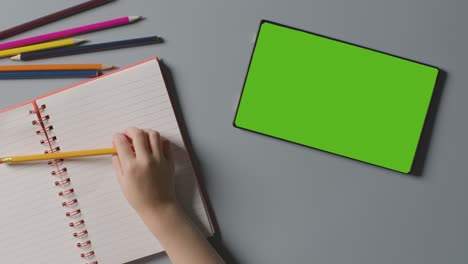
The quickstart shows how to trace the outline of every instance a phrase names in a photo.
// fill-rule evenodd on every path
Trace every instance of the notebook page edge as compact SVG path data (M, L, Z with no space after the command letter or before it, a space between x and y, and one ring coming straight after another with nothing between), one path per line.
M161 75L167 91L169 97L173 112L176 118L180 133L182 137L183 143L189 157L192 168L200 194L205 211L208 216L210 227L210 232L209 236L214 236L217 228L216 223L213 212L208 201L208 197L204 188L202 185L201 178L193 156L192 148L188 143L188 138L185 127L182 121L181 114L176 108L177 104L172 92L170 90L167 79L165 77L162 70L165 66L163 61L158 60L159 64L159 72Z

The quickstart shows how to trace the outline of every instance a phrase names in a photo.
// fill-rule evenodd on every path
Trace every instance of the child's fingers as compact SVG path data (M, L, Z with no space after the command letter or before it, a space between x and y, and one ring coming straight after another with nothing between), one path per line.
M117 155L113 155L112 158L112 165L115 172L117 176L117 178L119 182L120 183L122 175L123 175L122 166L121 168L121 163L118 156Z
M160 160L162 154L161 140L160 133L156 131L149 129L145 129L145 133L146 132L148 136L148 140L153 154L157 160Z
M129 161L135 158L135 156L132 150L132 148L125 135L121 134L122 133L118 133L114 135L113 140L113 144L117 150L118 154L118 158L121 164L121 166L126 166L128 161Z
M166 139L163 139L162 142L162 149L163 155L167 161L168 161L172 171L174 171L175 167L175 163L173 155L173 149L172 145L170 141Z
M165 139L163 139L162 142L162 151L165 159L169 160L170 162L173 158L171 143L169 140Z
M132 140L135 151L137 157L140 156L145 156L151 153L150 147L148 142L146 133L142 130L137 128L129 128L125 130L125 134Z

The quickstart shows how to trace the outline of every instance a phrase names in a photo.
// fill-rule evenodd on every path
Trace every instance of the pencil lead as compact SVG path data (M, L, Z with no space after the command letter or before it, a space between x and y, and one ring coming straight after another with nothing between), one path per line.
M128 19L129 17L129 22L132 22L144 19L144 17L142 16L129 16Z
M74 39L74 42L77 44L84 43L90 41L87 39Z
M116 66L107 64L102 64L102 70L108 70L117 68Z

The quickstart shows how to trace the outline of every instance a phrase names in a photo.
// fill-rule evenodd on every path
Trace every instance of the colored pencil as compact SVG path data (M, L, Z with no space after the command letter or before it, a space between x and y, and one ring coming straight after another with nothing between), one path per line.
M71 7L36 19L8 29L0 31L0 40L22 33L41 26L76 14L108 3L115 0L91 0Z
M99 71L95 70L83 70L79 71L71 70L65 71L34 71L12 72L0 72L0 80L5 79L29 79L50 78L80 78L95 77L99 75Z
M38 51L51 49L70 46L83 43L87 41L88 40L80 39L75 39L70 38L66 39L37 44L21 47L10 49L0 51L0 58L8 57L11 56L23 53Z
M97 70L102 71L111 69L116 67L112 65L102 64L40 64L34 65L30 64L28 65L0 65L0 72L12 72L35 71L52 71L75 70Z
M117 150L114 148L105 148L107 149L84 150L78 151L62 152L58 152L47 154L40 154L20 156L16 156L6 157L0 158L0 164L5 163L5 164L14 163L27 162L32 161L47 160L64 159L84 157L104 155L113 155L117 154Z
M44 42L67 37L86 33L105 29L109 28L128 24L142 19L142 16L127 16L100 22L77 27L54 32L36 36L18 40L2 43L0 43L0 50L8 49Z
M10 59L20 61L18 60L26 61L47 58L63 56L86 53L108 50L122 48L152 44L158 43L162 42L162 39L156 36L147 37L134 39L123 40L111 42L95 44L79 46L75 46L62 48L51 50L42 51L20 54Z

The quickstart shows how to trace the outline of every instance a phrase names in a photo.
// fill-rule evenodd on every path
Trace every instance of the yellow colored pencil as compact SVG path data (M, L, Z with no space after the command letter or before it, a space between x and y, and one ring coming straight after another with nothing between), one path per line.
M0 51L0 58L8 57L20 54L25 53L44 50L70 46L80 44L85 42L88 40L82 39L78 39L68 38L66 39L60 40L42 43L15 48L3 50Z
M104 155L113 155L117 154L117 150L114 148L103 148L105 149L84 150L78 151L62 152L58 152L47 154L40 154L20 156L16 156L6 157L0 158L0 164L5 163L5 164L14 163L28 162L32 161L47 160L64 159L84 157Z

